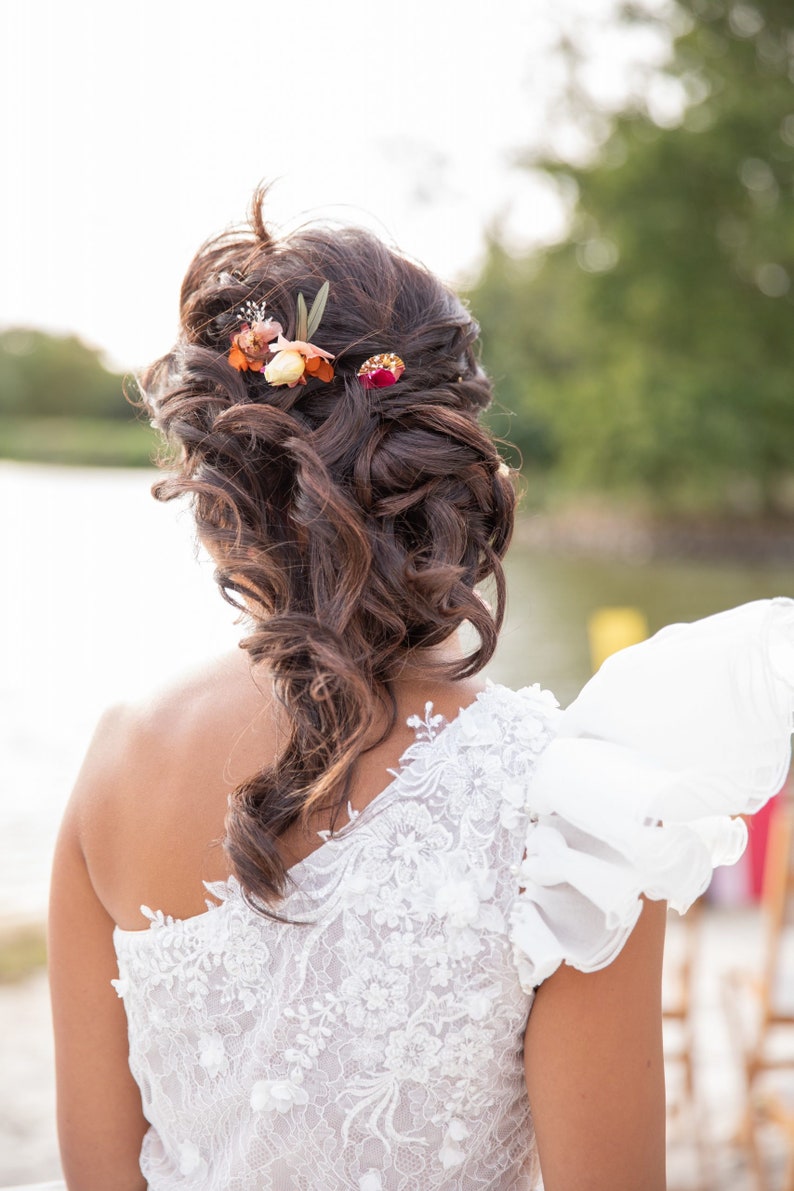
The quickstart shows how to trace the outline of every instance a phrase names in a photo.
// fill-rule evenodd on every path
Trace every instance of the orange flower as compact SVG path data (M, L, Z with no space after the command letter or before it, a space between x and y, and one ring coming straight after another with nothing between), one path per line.
M228 358L229 364L238 371L244 371L248 370L250 366L247 358L234 341L235 336L232 343Z
M240 371L249 370L259 372L263 371L264 361L273 353L269 343L282 333L283 327L273 319L255 321L252 326L244 322L240 330L230 338L232 344L228 358L230 365Z
M318 379L326 383L331 381L334 376L334 370L330 363L325 359L318 356L306 359L306 372L314 376Z

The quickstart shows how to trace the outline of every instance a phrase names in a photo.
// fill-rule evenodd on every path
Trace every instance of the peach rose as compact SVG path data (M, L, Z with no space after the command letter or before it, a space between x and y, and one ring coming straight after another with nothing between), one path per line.
M265 360L271 353L270 342L282 333L283 328L276 320L259 320L252 325L244 323L239 332L232 336L232 344L228 359L231 366L240 371L261 371Z
M280 334L273 348L275 354L264 370L265 379L272 385L287 384L291 387L306 383L304 373L307 369L310 374L324 381L330 381L334 374L328 361L334 358L332 354L302 340L289 341Z

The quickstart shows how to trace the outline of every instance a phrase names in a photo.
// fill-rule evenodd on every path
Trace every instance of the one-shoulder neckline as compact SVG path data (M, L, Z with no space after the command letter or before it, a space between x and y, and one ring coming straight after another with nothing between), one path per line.
M459 730L459 725L467 720L473 709L482 707L484 701L493 694L506 691L513 696L520 693L488 679L487 685L481 690L449 720L442 716L433 714L433 702L428 700L424 706L424 719L417 711L405 720L410 725L416 722L417 737L402 753L395 767L387 771L395 776L355 817L286 871L290 884L279 906L283 905L303 888L293 880L296 875L305 871L310 872L320 853L325 858L328 849L349 838L353 829L367 822L390 802L417 765L429 755L438 741ZM207 920L233 897L236 892L242 893L239 881L233 874L222 880L203 883L208 893L217 900L217 904L207 901L207 909L196 914L182 917L173 916L160 909L154 910L142 905L140 910L151 920L147 927L131 929L114 925L113 938L135 939L151 937L153 927L160 925L189 928ZM422 725L427 730L424 739L418 734ZM435 725L435 731L429 728L431 717Z

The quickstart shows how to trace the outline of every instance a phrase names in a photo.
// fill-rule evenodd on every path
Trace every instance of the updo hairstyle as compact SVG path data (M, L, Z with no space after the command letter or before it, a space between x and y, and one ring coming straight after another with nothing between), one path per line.
M168 475L152 488L159 501L189 494L200 538L217 561L216 579L225 598L244 609L254 628L240 645L272 674L276 695L285 709L286 739L276 760L235 790L230 800L224 845L250 905L269 915L290 879L277 847L280 835L295 824L333 823L346 804L354 765L362 752L387 737L395 722L394 684L409 661L424 663L422 651L441 644L466 621L477 632L477 648L455 663L425 663L435 677L454 681L477 673L492 656L504 614L505 586L501 563L513 526L514 492L490 435L477 422L493 393L473 351L479 329L459 300L428 271L387 248L378 238L363 230L310 227L277 242L264 225L262 190L255 195L249 231L224 234L202 246L189 268L181 292L181 333L175 348L150 368L140 382L148 412L171 446ZM281 322L286 338L294 338L296 299L301 292L309 305L326 279L330 284L328 303L312 342L333 354L333 382L309 378L306 386L271 386L261 373L236 371L227 359L240 308L248 301L266 302L266 315ZM405 363L405 374L392 388L365 390L356 371L369 356L395 351ZM474 588L491 577L495 591L492 612Z

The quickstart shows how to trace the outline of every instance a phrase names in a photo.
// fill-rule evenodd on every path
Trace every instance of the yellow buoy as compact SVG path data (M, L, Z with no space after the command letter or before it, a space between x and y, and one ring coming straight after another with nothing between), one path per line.
M635 607L602 607L593 612L588 619L588 634L592 666L594 671L598 670L607 657L621 649L646 639L648 635L648 627L647 620L643 612Z

